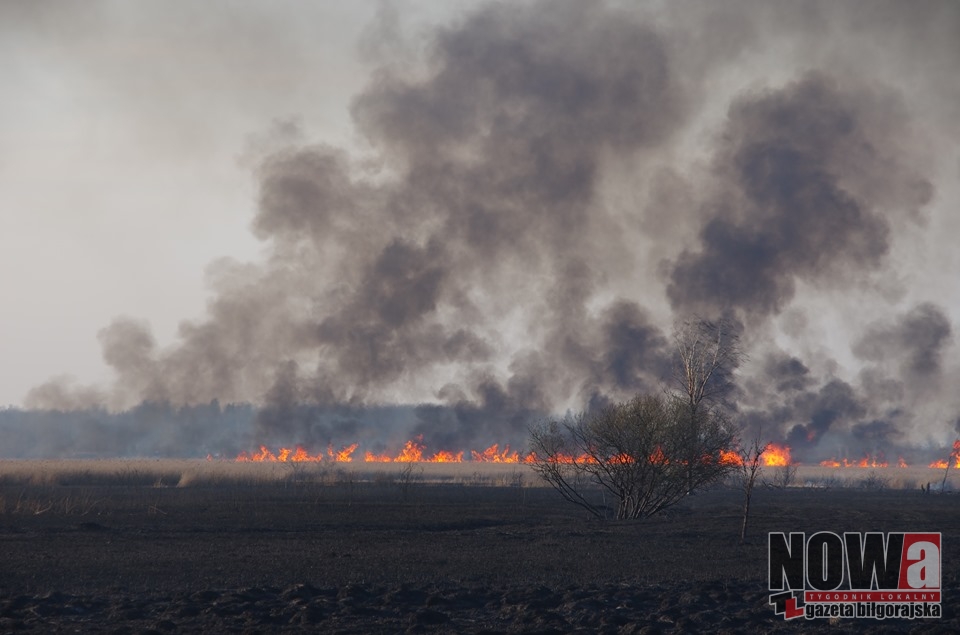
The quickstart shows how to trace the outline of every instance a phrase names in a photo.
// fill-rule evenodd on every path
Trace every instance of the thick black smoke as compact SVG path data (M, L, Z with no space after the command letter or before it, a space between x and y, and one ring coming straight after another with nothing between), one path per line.
M697 251L683 251L671 270L668 294L676 310L734 308L757 320L779 312L791 301L798 281L825 285L848 284L881 265L891 246L891 223L881 212L881 202L887 191L858 191L847 181L851 173L863 174L872 181L886 178L890 189L901 189L914 209L928 203L930 185L896 157L897 147L886 147L884 140L889 131L865 126L863 112L885 96L853 92L819 72L782 88L738 99L732 106L714 163L722 184L709 206Z
M824 56L781 77L746 86L730 79L737 64L786 33L854 63L864 54L819 39L827 17L851 21L846 9L816 4L805 18L785 21L752 5L692 5L688 18L574 0L486 5L433 34L416 69L384 62L352 104L353 121L369 145L365 157L318 143L292 142L260 159L256 172L260 191L252 229L268 250L263 264L217 262L209 270L212 291L206 319L182 324L177 343L161 348L143 322L120 318L100 333L105 359L118 376L111 390L93 391L52 382L31 392L30 406L56 408L95 403L115 410L146 402L192 407L210 403L254 402L260 407L249 436L255 442L323 444L360 441L387 445L419 433L436 449L474 447L493 442L523 443L528 423L540 416L659 390L669 381L675 357L669 329L678 320L725 314L738 321L751 363L740 370L737 413L744 424L811 456L861 442L873 446L920 441L918 407L935 396L950 374L951 319L945 308L923 300L894 320L871 319L846 351L811 344L807 326L784 328L785 311L804 312L803 301L861 292L882 316L904 311L903 292L891 292L899 234L922 226L936 191L916 155L910 100L880 72L857 74ZM842 358L857 360L860 374L843 373ZM864 24L866 41L887 27ZM934 21L932 8L909 18Z

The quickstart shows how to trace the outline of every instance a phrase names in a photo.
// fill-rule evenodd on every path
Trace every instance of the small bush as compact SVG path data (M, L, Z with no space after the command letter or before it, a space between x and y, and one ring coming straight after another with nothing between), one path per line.
M890 478L875 471L871 471L866 477L859 481L858 486L863 489L870 490L881 490L888 489Z

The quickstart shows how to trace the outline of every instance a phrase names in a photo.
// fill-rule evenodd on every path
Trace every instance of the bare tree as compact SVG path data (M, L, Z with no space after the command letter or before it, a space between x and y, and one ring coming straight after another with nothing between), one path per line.
M744 544L746 535L753 489L757 478L760 474L763 466L762 459L763 454L770 445L761 441L761 435L759 431L748 447L742 447L739 451L740 482L744 494L743 519L740 536L740 544Z
M953 444L952 449L947 459L944 475L941 485L940 492L943 493L945 492L946 483L951 465L955 462L960 461L960 439L957 439Z
M704 422L716 416L717 410L726 410L726 401L734 386L733 374L745 357L741 347L737 324L729 318L722 317L716 320L698 318L675 325L673 337L677 355L673 378L675 384L686 403L686 420L689 428L688 433L691 438L697 437ZM689 456L687 465L693 467L696 457Z
M723 452L733 446L735 434L726 417L718 410L704 411L698 421L697 435L691 436L686 401L666 396L648 395L608 407L589 415L580 415L567 422L547 422L531 428L530 440L535 459L532 468L567 500L582 507L600 519L610 515L604 501L608 495L616 502L615 518L636 519L652 515L677 503L689 492L723 478L737 465L723 460Z
M765 481L766 486L778 489L784 489L790 487L796 479L798 469L798 465L794 463L777 466L773 473L773 477L769 482Z
M713 320L699 318L675 324L673 337L679 360L674 371L674 380L678 388L687 397L690 409L695 409L704 403L715 403L724 399L733 388L733 373L744 359L736 322L726 317Z

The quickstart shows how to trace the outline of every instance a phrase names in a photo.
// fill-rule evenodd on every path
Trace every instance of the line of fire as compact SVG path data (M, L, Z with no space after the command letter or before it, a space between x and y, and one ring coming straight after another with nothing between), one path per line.
M336 448L331 445L324 452L312 453L298 444L292 448L282 447L275 452L262 444L257 451L240 453L234 460L238 462L328 462L349 463L355 460L371 463L401 463L418 462L441 463L459 463L467 461L491 463L537 463L537 456L534 452L524 453L512 450L508 444L501 450L499 444L494 444L483 450L459 451L442 450L430 453L421 438L407 441L401 449L394 453L377 453L366 451L357 456L358 442ZM906 468L910 467L901 456L894 462L888 461L882 453L866 455L856 460L845 458L832 458L819 462L819 466L834 468ZM790 447L771 443L762 455L763 465L770 467L801 465L798 461L792 460ZM718 457L705 457L704 460L715 460L724 464L742 465L743 459L739 452L722 450ZM589 455L576 456L559 454L551 460L561 463L574 463L589 462L597 460ZM954 442L950 458L953 467L960 468L960 439ZM949 463L945 458L929 463L928 468L947 468ZM624 463L634 462L634 458L627 456L613 457ZM649 458L654 463L664 460L654 455ZM209 461L214 459L208 454Z

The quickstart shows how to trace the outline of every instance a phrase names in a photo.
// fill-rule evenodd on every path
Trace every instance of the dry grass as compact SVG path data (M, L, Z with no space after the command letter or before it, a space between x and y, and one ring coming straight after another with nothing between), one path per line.
M102 486L173 487L210 487L228 485L247 486L306 483L328 484L357 483L395 484L400 483L443 483L465 485L522 487L539 485L528 465L471 462L457 463L308 463L262 463L176 459L51 459L47 460L0 460L0 486L58 486L67 487Z
M474 462L452 463L370 463L362 462L340 463L256 463L221 460L170 459L52 459L48 460L0 460L0 485L84 487L99 486L178 487L248 486L303 483L328 484L361 483L410 485L416 483L453 484L468 486L545 487L528 465L519 464ZM944 470L925 468L832 468L816 466L799 466L788 487L888 489L918 489L929 482L937 492L943 479ZM766 467L761 478L770 485L779 484L777 468ZM958 471L951 470L946 489L954 489Z
M898 468L894 467L880 468L862 468L858 467L842 468L834 468L815 466L799 466L795 486L818 487L841 487L871 489L893 489L904 490L919 489L921 485L931 484L935 492L939 488L944 476L944 469L922 467ZM946 490L951 490L951 482L955 480L958 471L951 469L947 481Z

